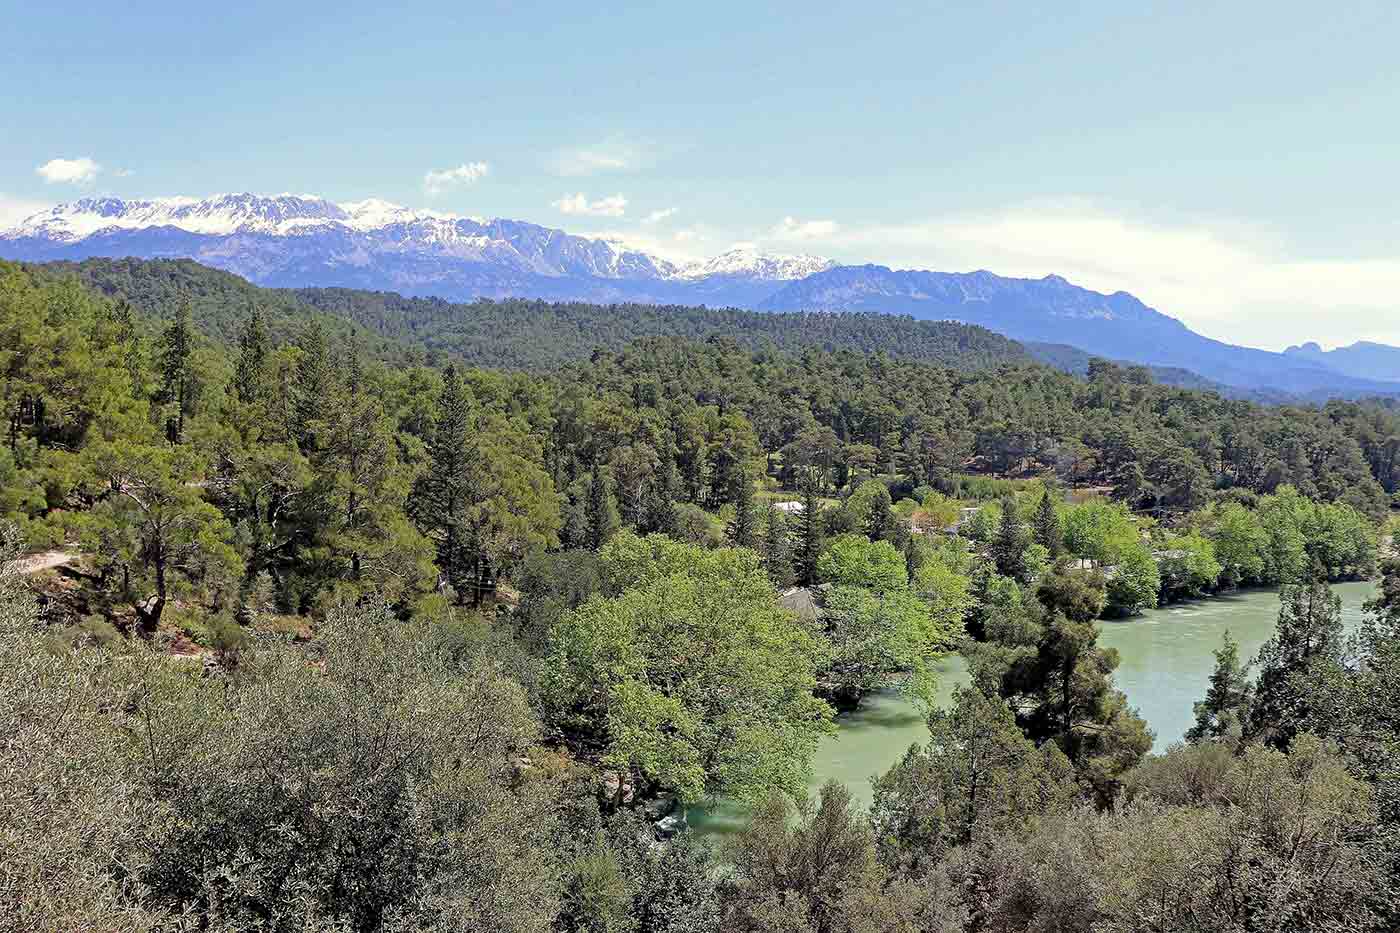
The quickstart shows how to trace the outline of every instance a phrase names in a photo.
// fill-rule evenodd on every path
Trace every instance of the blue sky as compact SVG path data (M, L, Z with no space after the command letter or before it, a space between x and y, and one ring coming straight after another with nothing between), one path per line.
M1210 335L1270 348L1310 337L1331 345L1365 337L1400 343L1400 14L1395 3L1067 4L549 4L244 2L240 4L136 3L114 15L112 3L4 3L5 51L0 59L0 221L43 204L90 194L149 196L237 191L315 193L341 201L373 196L472 215L507 216L617 237L678 258L714 254L737 242L898 266L1040 275L1055 272L1099 290L1125 289Z

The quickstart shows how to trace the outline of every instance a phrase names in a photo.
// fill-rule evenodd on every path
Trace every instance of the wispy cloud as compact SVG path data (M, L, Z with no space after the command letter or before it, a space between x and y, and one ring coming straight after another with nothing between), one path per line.
M624 215L628 199L620 194L604 197L591 202L583 192L571 195L566 195L560 199L552 202L553 206L563 214L611 217L619 217Z
M647 216L643 218L642 222L646 224L655 224L665 220L673 216L677 213L678 209L674 207L651 211Z
M102 171L102 166L88 156L74 159L55 158L37 167L35 172L50 184L86 184L95 180Z
M11 228L31 216L53 206L49 203L18 198L12 198L0 193L0 230Z
M817 220L799 221L788 215L772 230L771 235L775 239L798 240L809 240L829 238L837 233L841 227L834 221L828 220Z
M643 143L621 138L613 138L597 143L561 149L550 155L546 161L547 168L555 174L566 177L584 177L608 173L631 172L643 167L650 161L650 147Z
M431 170L426 173L423 180L423 185L426 192L431 195L441 194L449 190L476 182L489 173L489 165L482 161L464 163L454 168L443 170Z

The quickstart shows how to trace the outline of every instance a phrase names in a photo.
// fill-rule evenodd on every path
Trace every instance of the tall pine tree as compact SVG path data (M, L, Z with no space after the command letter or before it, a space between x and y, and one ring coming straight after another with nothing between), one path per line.
M753 485L746 473L734 483L734 502L735 514L727 529L730 542L738 547L749 548L755 547L757 540L756 516L754 506Z
M1194 704L1195 724L1185 735L1189 742L1199 742L1242 732L1252 692L1248 665L1241 665L1238 645L1228 630L1224 633L1222 646L1214 652L1216 663L1206 697Z
M335 380L325 333L319 321L313 320L304 330L297 342L300 353L296 366L291 403L291 433L305 453L316 447L315 434L316 426L331 399Z
M182 443L186 418L192 412L193 392L193 376L191 366L193 343L190 305L186 299L179 302L170 321L162 334L161 363L162 382L160 399L166 406L172 406L166 420L167 439L173 444Z
M417 485L411 505L413 516L420 529L434 542L437 565L444 580L454 588L459 602L465 598L473 580L474 555L472 551L466 513L469 500L468 477L468 444L471 416L471 399L454 366L448 366L438 398L437 410L429 451L429 466Z
M620 518L610 476L606 466L599 464L594 468L590 481L586 510L588 530L588 544L590 548L596 550L602 547L616 532L620 525Z
M1052 558L1059 556L1063 549L1063 536L1060 523L1049 488L1045 488L1032 519L1032 532L1034 541L1047 549Z
M774 585L781 589L791 585L794 579L792 550L785 519L782 512L778 510L775 503L770 500L766 509L764 533L762 544L763 565Z
M802 508L798 515L796 531L798 550L795 569L800 582L805 585L813 585L817 580L817 563L822 551L824 534L817 483L813 478L807 476L802 487Z
M243 331L239 338L239 357L235 367L234 382L235 393L241 402L250 404L258 400L261 394L265 362L269 351L267 333L260 307L255 303L251 309Z

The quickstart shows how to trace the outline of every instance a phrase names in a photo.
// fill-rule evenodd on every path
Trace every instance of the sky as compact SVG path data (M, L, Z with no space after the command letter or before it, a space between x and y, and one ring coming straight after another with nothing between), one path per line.
M238 4L1 2L0 227L51 203L97 194L138 197L236 192L317 194L340 202L371 197L474 216L507 216L619 240L678 260L714 255L738 243L881 265L1036 277L1053 273L1099 291L1125 290L1209 336L1273 350L1311 338L1329 347L1363 339L1400 342L1400 3L1350 2L954 4L790 3L382 3L245 0Z

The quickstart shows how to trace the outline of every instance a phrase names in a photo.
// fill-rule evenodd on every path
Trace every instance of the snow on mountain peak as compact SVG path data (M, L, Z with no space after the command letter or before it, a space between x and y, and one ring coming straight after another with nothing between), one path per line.
M233 251L258 249L266 259L281 238L295 238L306 248L325 250L331 264L371 255L413 256L480 263L543 276L586 276L613 279L683 282L715 278L755 281L793 281L830 268L836 263L819 257L770 254L744 243L712 259L681 267L610 237L580 236L526 222L503 219L487 220L406 207L377 197L339 204L317 196L285 194L269 196L240 193L201 198L171 197L149 199L87 198L59 205L28 217L13 229L0 231L0 241L28 240L81 252L85 239L140 238L148 231L179 231L201 237L251 237L268 239L234 246ZM191 244L191 255L204 255L205 245ZM168 237L161 249L170 250Z
M678 271L677 278L697 279L715 276L741 276L766 280L797 280L834 267L836 261L809 255L784 255L765 252L749 246L740 246L710 259L689 264Z

